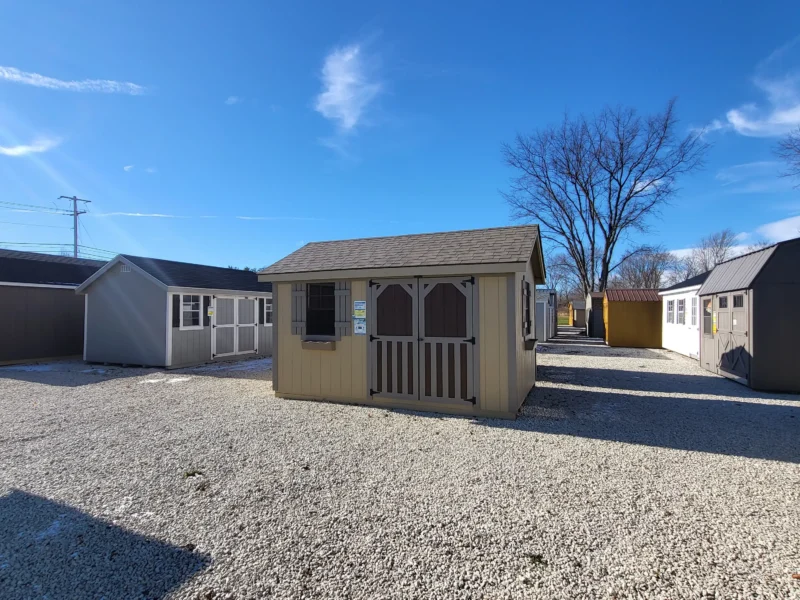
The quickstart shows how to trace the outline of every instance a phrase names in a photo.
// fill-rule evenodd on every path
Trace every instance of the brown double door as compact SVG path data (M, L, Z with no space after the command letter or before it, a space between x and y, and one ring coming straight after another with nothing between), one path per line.
M369 329L370 337L370 394L383 397L451 403L475 402L473 361L475 344L473 325L473 306L474 280L470 278L414 278L377 280L370 281L371 304Z

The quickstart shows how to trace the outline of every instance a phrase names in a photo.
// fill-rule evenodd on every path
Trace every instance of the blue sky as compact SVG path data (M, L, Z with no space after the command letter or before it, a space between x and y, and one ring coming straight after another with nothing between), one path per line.
M689 248L700 236L729 226L742 234L742 243L786 237L800 229L800 191L780 177L772 150L777 139L800 120L800 2L641 3L636 8L612 3L460 3L457 11L446 3L99 2L0 2L0 202L67 207L57 196L74 194L91 200L80 242L93 248L218 265L265 266L308 241L504 225L511 222L501 195L511 173L501 160L500 145L516 135L559 120L564 113L594 112L607 104L626 104L645 112L659 110L675 95L682 128L708 127L707 140L713 144L705 170L682 180L680 193L642 239L674 249ZM68 216L0 209L0 243L71 243Z

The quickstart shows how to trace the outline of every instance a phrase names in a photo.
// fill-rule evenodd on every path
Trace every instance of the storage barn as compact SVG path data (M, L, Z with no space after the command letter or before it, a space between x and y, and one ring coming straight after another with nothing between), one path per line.
M707 272L688 279L672 286L661 290L659 294L662 298L662 347L669 350L697 359L699 358L700 346L699 292L700 286L704 283L710 272Z
M604 309L604 292L590 292L586 298L586 333L588 337L597 338L605 338Z
M553 289L537 289L535 292L536 301L535 314L535 335L538 341L546 341L556 336L557 330L557 292Z
M800 337L800 314L792 306L793 299L800 295L800 239L792 239L717 265L699 290L702 316L700 362L705 369L730 378L758 390L784 392L800 392L800 361L795 343Z
M513 418L535 382L534 286L545 282L545 270L537 225L489 229L311 243L260 272L259 279L273 282L276 319L272 386L279 397L324 400L460 414Z
M603 300L603 311L605 327L605 340L608 345L614 347L660 348L662 338L661 315L661 297L656 289L606 289Z
M586 300L580 300L578 301L569 301L569 318L568 325L573 327L586 328Z
M6 364L81 355L83 344L85 300L75 295L76 288L106 263L99 261L8 250L0 250L0 348L0 364Z
M176 368L201 364L217 360L257 355L270 356L272 349L272 296L270 283L259 283L257 274L253 272L126 255L119 255L82 284L76 292L86 296L84 360L91 362Z

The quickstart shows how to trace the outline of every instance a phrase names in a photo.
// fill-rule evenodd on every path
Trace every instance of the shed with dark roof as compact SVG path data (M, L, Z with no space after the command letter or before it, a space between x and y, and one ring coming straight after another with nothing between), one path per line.
M544 283L545 273L538 225L310 243L260 272L259 279L275 284L275 347L273 359L273 388L279 397L327 400L460 414L513 417L536 380L535 285Z
M120 254L81 284L76 292L86 296L86 327L83 359L92 362L177 368L237 357L268 356L272 354L272 284L259 282L256 272Z
M602 301L606 344L616 347L660 348L662 339L661 314L661 297L656 289L606 289Z
M793 300L800 296L800 237L737 257L716 266L699 290L701 310L700 364L706 369L759 390L785 392L800 392L800 372L798 356L798 341L800 337L800 314L793 306Z
M84 319L85 308L83 299L74 294L79 284L103 266L104 262L77 258L0 249L0 357L0 364L31 361L80 355L83 347Z
M574 300L569 302L568 307L569 314L568 317L568 325L573 327L586 328L586 300Z

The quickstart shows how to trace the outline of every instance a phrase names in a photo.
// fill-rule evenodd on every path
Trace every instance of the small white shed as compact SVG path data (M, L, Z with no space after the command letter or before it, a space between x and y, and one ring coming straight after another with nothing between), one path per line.
M700 316L699 297L698 292L710 273L706 272L659 291L659 295L662 296L662 347L698 360L700 350Z

